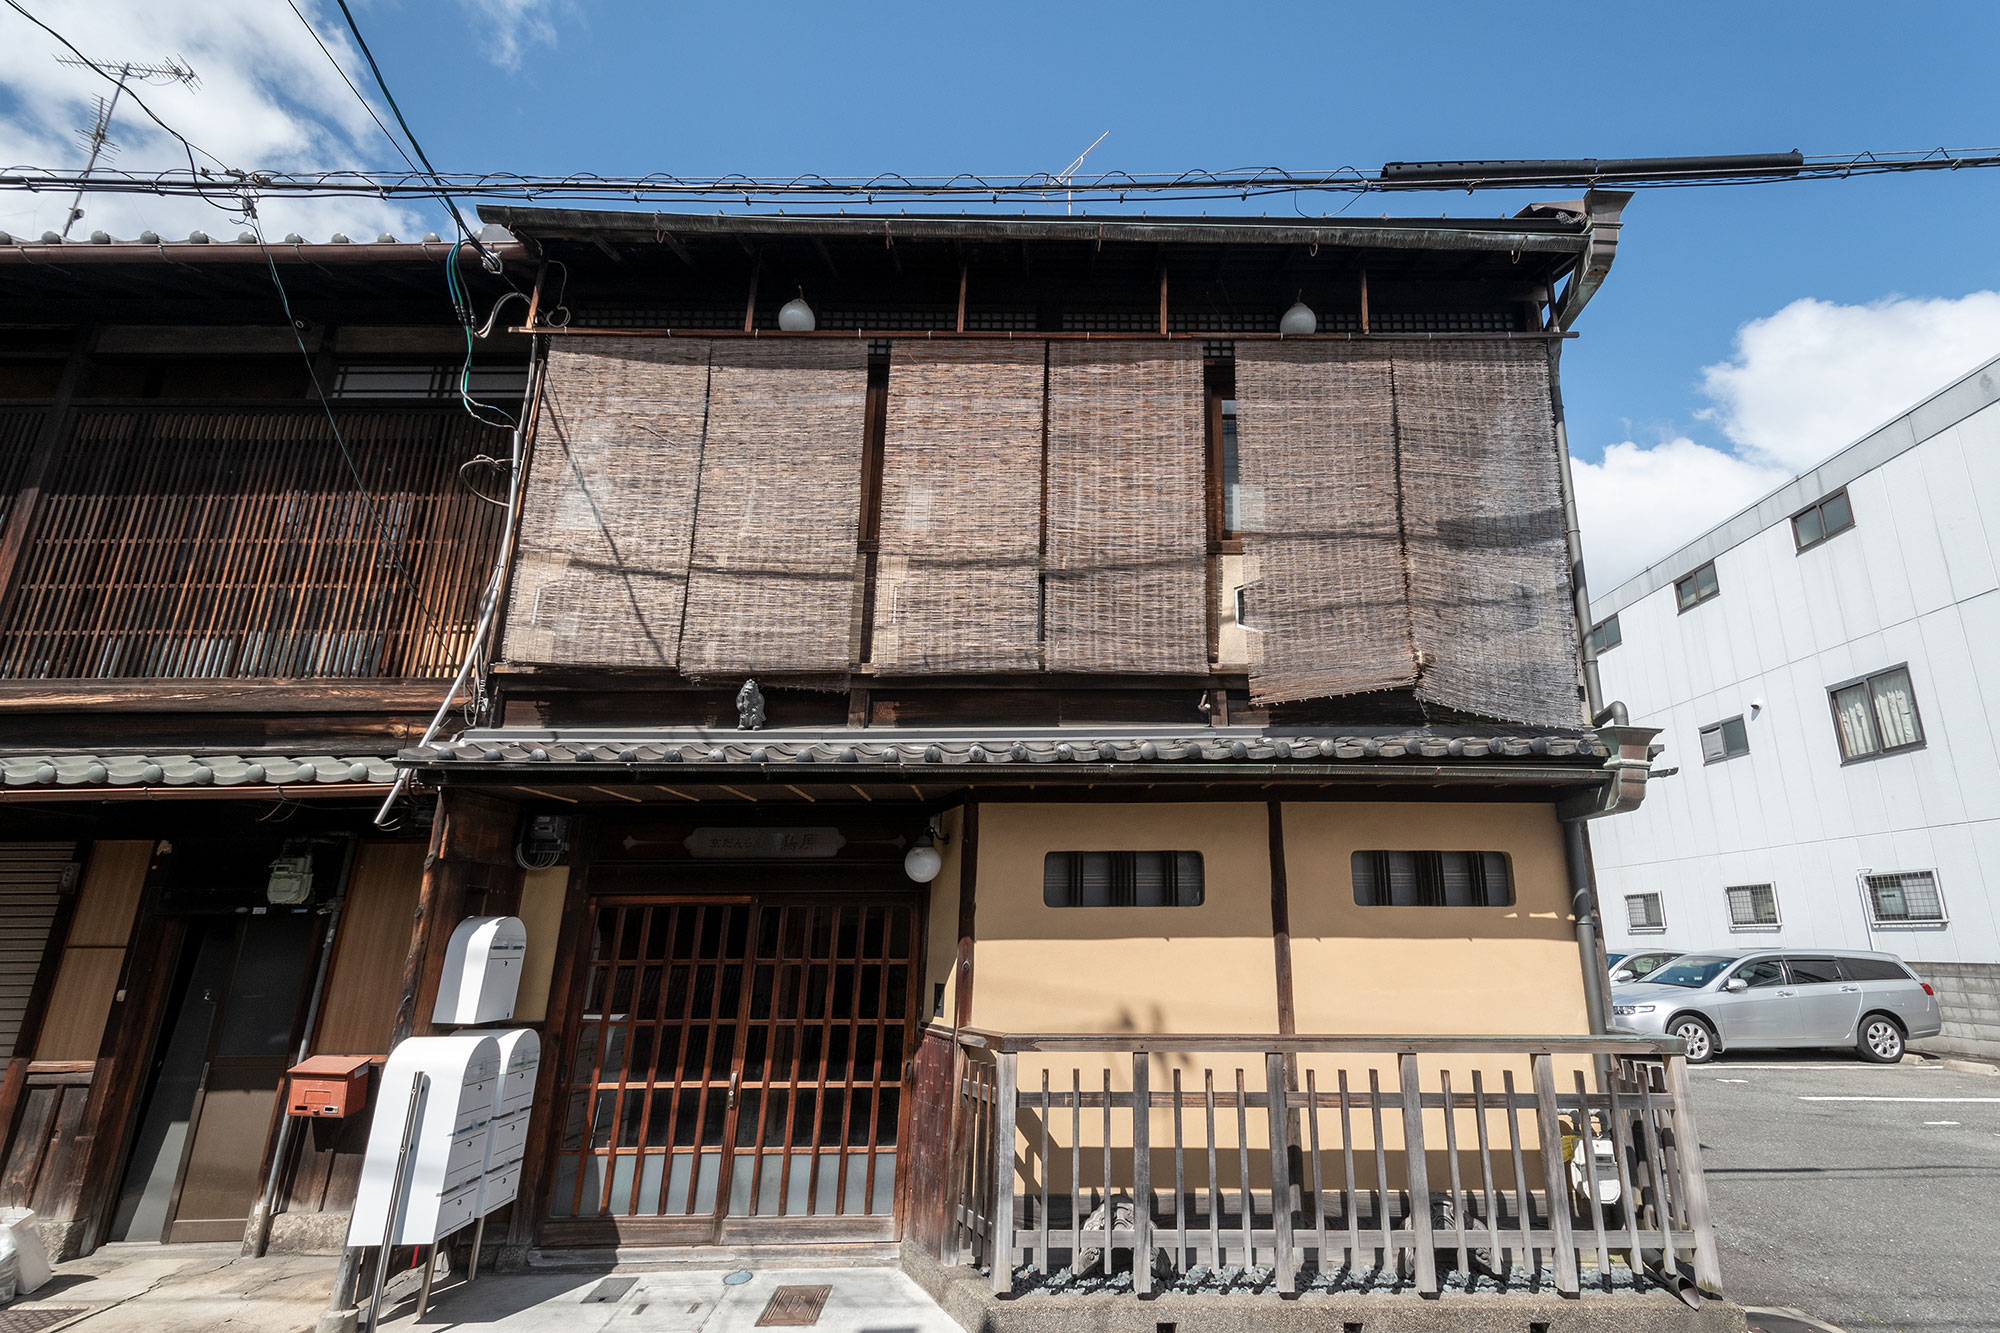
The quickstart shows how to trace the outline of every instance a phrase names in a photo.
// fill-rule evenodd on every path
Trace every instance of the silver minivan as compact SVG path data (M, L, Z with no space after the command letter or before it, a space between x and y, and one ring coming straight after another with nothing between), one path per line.
M1860 951L1765 949L1704 951L1682 955L1638 981L1613 987L1613 1027L1636 1032L1679 1036L1684 1042L1690 1063L1703 1063L1724 1049L1852 1046L1864 1060L1890 1064L1903 1058L1906 1040L1935 1036L1942 1027L1935 991L1892 954Z

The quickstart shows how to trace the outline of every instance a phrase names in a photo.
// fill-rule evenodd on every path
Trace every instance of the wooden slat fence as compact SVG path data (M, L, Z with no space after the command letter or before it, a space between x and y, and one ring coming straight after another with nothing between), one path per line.
M1142 1296L1197 1269L1264 1268L1281 1295L1311 1286L1386 1285L1431 1296L1451 1287L1636 1290L1648 1287L1718 1291L1720 1279L1683 1056L1677 1042L1638 1037L1473 1038L1009 1035L962 1028L954 1084L956 1099L944 1259L990 1267L995 1292L1013 1292L1021 1270L1109 1277L1130 1265L1132 1291Z
M497 547L503 510L474 496L459 473L480 454L506 456L505 434L477 424L455 408L341 409L338 416L351 466L317 405L204 406L94 405L74 410L35 509L20 563L0 605L0 679L433 678L453 675L465 651Z

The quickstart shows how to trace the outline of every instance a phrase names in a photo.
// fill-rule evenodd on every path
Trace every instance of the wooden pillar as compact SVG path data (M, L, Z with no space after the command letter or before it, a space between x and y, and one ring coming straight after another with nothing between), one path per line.
M452 929L472 909L483 913L488 904L504 909L517 898L521 872L512 855L520 811L513 804L474 792L447 789L440 796L402 979L402 992L390 1038L390 1049L411 1035L428 1035L433 1031L430 1018Z
M976 799L967 799L961 827L960 874L954 1017L953 1028L965 1027L971 1023L974 973L973 952L975 937L975 897L978 854L979 807Z
M559 1072L566 1057L589 978L588 960L579 958L588 935L587 868L573 857L564 896L546 1012L540 1027L542 1058L537 1074L535 1105L543 1109L540 1135L531 1135L529 1150L523 1158L517 1192L505 1236L508 1246L531 1246L546 1203L544 1192L552 1175L558 1147L553 1116L560 1114L556 1099ZM581 834L581 820L571 826ZM573 841L573 847L581 844L580 836Z
M1295 1035L1297 1030L1290 933L1288 889L1281 801L1272 799L1268 805L1269 853L1271 905L1278 1011L1278 1030L1281 1035Z

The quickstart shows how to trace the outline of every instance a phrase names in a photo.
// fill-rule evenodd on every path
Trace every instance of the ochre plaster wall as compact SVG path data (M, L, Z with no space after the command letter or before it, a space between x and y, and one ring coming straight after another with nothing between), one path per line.
M1276 1032L1278 1012L1271 924L1267 821L1261 802L1165 804L983 804L980 809L972 1025L1014 1032ZM1049 908L1042 903L1045 853L1072 850L1179 850L1204 854L1205 903L1191 908Z
M1300 1034L1584 1034L1588 1027L1559 826L1551 806L1535 804L1328 803L1286 803L1283 809L1297 1027ZM1508 908L1364 907L1354 903L1350 859L1356 850L1498 850L1511 858L1517 902Z

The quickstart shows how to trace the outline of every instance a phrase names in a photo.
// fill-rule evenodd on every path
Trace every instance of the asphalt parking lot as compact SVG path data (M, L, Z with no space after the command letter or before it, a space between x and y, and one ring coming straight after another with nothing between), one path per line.
M1745 1306L1791 1306L1850 1331L1896 1330L1902 1333L1987 1333L2000 1327L2000 1075L1943 1068L1937 1061L1874 1067L1837 1052L1728 1055L1692 1071L1697 1118L1720 1242L1725 1292Z

